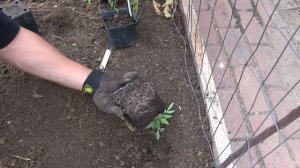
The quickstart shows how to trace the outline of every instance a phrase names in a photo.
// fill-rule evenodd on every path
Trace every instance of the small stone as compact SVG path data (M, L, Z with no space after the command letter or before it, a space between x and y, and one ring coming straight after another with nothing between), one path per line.
M134 145L130 143L129 146L131 149Z
M39 99L44 97L44 95L34 92L33 91L33 96L32 94L33 98Z
M54 8L57 8L59 6L55 5L54 4Z
M92 164L95 166L99 164L98 161L99 160L95 160L91 162L93 163Z
M102 61L102 57L100 57L93 60L95 62L101 62Z
M0 138L0 145L4 145L5 143L5 142L4 138Z
M136 154L135 158L136 160L140 160L142 156L141 152L140 152Z
M222 63L219 63L218 67L222 69L226 66Z
M76 111L73 107L72 109L71 107L70 112L74 113Z
M12 123L12 121L7 121L7 125L11 125Z
M197 156L202 156L203 153L201 152L203 151L199 151L197 154Z
M153 162L146 162L144 165L144 167L152 167L153 166Z
M11 162L10 165L11 167L15 167L16 164L15 161Z
M104 24L100 24L99 27L101 28L105 28L105 25Z
M122 167L125 166L125 163L122 159L120 162L120 166Z
M18 140L18 143L23 143L24 141L25 140L22 139Z
M115 154L115 158L118 162L120 159L120 157L116 155Z

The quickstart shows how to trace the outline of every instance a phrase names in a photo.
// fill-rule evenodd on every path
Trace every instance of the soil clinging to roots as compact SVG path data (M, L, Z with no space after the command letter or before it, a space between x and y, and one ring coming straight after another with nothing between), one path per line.
M158 114L162 112L163 112L164 108L163 102L159 96L158 95L153 89L150 85L149 83L139 82L141 81L136 81L133 83L127 84L126 86L122 88L115 92L114 97L115 101L121 106L123 111L128 119L135 127L139 128L143 128Z

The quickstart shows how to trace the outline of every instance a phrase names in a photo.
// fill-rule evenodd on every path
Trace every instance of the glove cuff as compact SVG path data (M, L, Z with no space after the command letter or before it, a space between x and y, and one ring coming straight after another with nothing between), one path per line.
M105 72L103 72L99 70L94 69L88 76L84 83L83 84L82 91L86 94L90 95L94 95L94 94L97 90L100 84L101 79L102 75Z

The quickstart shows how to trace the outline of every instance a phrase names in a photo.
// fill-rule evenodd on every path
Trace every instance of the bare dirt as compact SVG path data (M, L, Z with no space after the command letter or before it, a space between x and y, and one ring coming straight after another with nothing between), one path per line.
M138 71L154 88L166 103L174 102L176 112L170 124L162 135L160 140L156 141L153 135L147 132L130 132L126 125L116 117L99 112L92 103L91 97L70 89L37 78L15 69L7 65L0 65L0 168L7 168L103 168L117 167L140 168L177 168L211 167L211 157L207 143L200 129L199 114L196 103L187 80L182 55L184 46L180 38L176 33L170 20L154 15L151 1L140 1L141 21L137 28L138 38L136 46L129 48L113 51L109 62L107 71ZM70 58L90 68L97 68L107 47L105 31L98 9L99 4L94 0L89 7L81 1L65 0L28 0L24 1L32 10L37 21L40 25L44 32L44 38ZM191 57L188 57L188 66L192 76L194 87L199 89ZM210 126L204 125L208 132ZM202 95L198 94L199 100Z

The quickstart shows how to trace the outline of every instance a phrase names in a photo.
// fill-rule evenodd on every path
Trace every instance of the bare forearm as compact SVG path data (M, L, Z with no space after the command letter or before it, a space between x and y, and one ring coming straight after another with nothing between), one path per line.
M61 53L49 44L43 39L37 35L23 28L22 27L20 31L12 42L5 48L0 50L0 59L15 66L22 70L34 75L54 82L77 90L81 90L83 84L88 75L90 74L91 70L66 57Z

